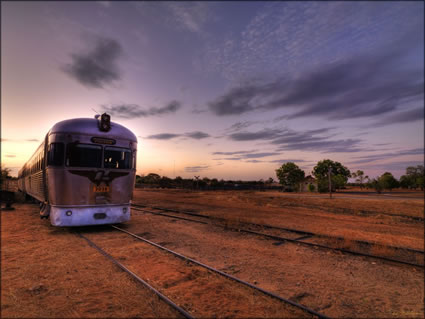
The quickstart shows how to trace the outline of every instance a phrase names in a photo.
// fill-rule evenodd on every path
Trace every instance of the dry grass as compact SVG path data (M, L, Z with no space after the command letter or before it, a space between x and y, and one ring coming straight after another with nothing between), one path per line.
M402 199L388 199L384 198L380 200L376 199L338 198L334 198L331 200L323 195L324 198L317 198L306 195L300 195L300 197L289 197L281 193L273 199L273 203L282 207L300 207L324 209L331 212L364 215L381 213L397 215L402 215L414 217L424 218L424 202L423 197L418 196L418 198L408 200Z

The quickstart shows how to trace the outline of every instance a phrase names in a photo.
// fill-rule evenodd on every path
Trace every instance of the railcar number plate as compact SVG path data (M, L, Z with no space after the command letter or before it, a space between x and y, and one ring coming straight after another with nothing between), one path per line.
M109 192L109 186L94 186L93 189L94 192Z

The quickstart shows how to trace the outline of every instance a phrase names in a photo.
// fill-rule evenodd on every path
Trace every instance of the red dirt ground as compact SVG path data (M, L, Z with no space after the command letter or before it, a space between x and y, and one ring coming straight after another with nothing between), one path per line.
M232 231L213 225L203 225L133 211L132 220L121 226L155 242L193 258L332 317L403 318L424 317L424 269L291 244L273 245L274 241L255 236ZM75 318L80 317L180 317L177 313L151 293L134 281L69 230L51 227L48 221L39 219L36 205L17 205L16 211L1 211L1 237L2 241L1 264L1 317ZM374 197L352 198L346 193L331 202L324 197L304 196L297 194L288 195L276 192L197 192L174 190L136 190L133 202L137 203L195 211L228 219L230 223L248 221L371 241L424 250L424 222L388 214L401 214L423 218L423 198L395 199L387 200ZM186 281L178 279L192 273L178 263L161 261L158 253L112 233L106 233L100 228L92 228L88 236L119 257L124 264L128 263L147 276L151 285L156 285L197 315L212 316L246 317L248 308L241 306L233 312L225 312L231 295L222 294L223 303L212 303L209 310L205 311L208 302L217 295L217 288L193 291L185 289ZM267 301L245 292L250 303L269 308L255 315L283 316L283 312L270 309ZM149 273L143 271L144 258L153 263ZM355 210L367 210L377 212L369 216L359 215ZM155 259L160 267L155 269ZM139 260L136 253L141 253Z

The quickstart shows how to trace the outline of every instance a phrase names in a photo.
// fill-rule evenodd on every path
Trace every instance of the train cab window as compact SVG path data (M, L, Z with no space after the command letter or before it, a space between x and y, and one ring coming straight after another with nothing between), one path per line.
M131 169L132 156L131 155L131 150L129 149L114 147L105 147L104 154L104 168L128 169Z
M67 147L66 166L75 167L95 167L100 168L101 166L102 151L102 147L97 145L85 144L80 144L70 143Z
M62 143L50 143L47 157L48 162L47 165L50 166L61 166L63 165L64 157L64 144Z

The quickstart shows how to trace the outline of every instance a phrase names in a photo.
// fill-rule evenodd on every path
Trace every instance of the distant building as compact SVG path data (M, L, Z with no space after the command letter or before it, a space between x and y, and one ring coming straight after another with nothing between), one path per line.
M304 178L304 179L300 184L300 188L299 188L301 192L317 192L318 190L318 184L316 179L310 175L309 175ZM308 186L311 185L313 186Z

